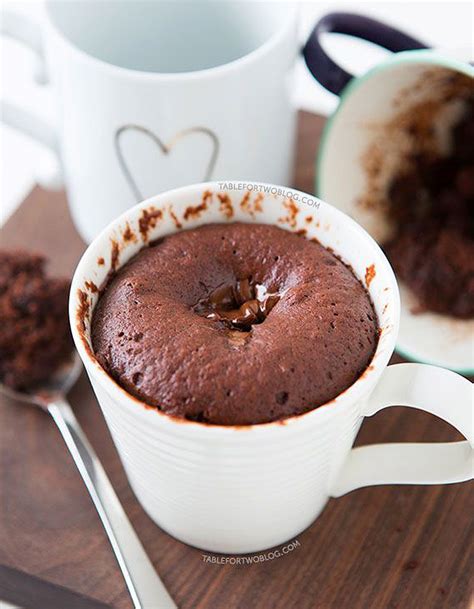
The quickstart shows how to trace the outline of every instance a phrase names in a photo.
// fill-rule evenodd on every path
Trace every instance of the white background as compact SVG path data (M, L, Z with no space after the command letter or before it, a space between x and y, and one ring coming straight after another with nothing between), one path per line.
M301 42L305 40L317 19L325 13L338 10L351 11L376 17L409 33L432 46L465 59L473 59L473 4L467 1L419 2L387 2L379 0L370 2L300 2L301 21L300 26ZM0 126L0 180L1 184L0 225L10 215L35 183L35 171L46 161L42 147L6 126ZM0 75L0 96L52 119L50 99L47 89L33 84L32 77L35 65L31 52L10 39L2 39L0 46L1 52ZM382 59L386 53L381 49L340 36L332 36L324 44L348 71L359 74ZM333 95L324 91L309 74L303 62L299 60L297 67L297 84L295 92L295 102L300 108L328 114L336 107L337 99ZM41 2L13 0L0 0L2 10L24 11L41 21L42 15Z

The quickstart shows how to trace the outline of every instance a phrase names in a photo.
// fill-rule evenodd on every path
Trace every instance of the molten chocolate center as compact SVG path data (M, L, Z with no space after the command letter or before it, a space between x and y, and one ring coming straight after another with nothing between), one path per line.
M193 308L194 312L209 319L221 322L230 328L242 331L249 331L252 325L262 323L280 298L280 293L268 292L264 285L255 283L248 279L242 279L233 284L223 284L210 293L207 298L200 300Z

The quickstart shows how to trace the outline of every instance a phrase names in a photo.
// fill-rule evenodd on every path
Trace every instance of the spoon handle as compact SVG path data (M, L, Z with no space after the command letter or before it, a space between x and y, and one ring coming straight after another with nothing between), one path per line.
M130 522L109 480L103 467L81 428L68 402L64 399L59 399L48 405L48 410L58 427L87 488L105 529L131 596L135 609L178 609L156 572Z

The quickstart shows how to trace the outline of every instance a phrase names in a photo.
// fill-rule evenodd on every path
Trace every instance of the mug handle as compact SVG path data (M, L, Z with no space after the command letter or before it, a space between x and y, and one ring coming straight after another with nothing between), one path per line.
M363 412L363 416L370 416L387 407L401 405L425 411L435 415L449 423L463 435L467 441L444 443L413 443L368 445L352 449L330 489L330 496L338 497L361 487L386 484L440 484L466 481L474 478L474 430L473 423L474 405L473 384L467 379L449 370L425 364L405 363L389 366L383 373Z
M336 12L328 14L321 18L312 31L302 51L305 61L310 72L321 85L338 96L353 77L326 54L320 42L321 35L325 33L336 33L350 35L373 43L394 52L428 48L427 45L396 29L374 19L356 14L341 12Z
M10 102L2 100L0 105L1 119L5 124L23 133L42 144L52 152L57 161L55 172L49 171L47 176L37 176L39 181L44 187L52 189L60 189L63 185L57 133L55 129L43 119ZM0 34L8 36L23 44L34 52L38 60L38 67L35 77L35 82L40 86L48 83L46 75L41 33L39 26L32 20L23 14L5 11L0 22Z

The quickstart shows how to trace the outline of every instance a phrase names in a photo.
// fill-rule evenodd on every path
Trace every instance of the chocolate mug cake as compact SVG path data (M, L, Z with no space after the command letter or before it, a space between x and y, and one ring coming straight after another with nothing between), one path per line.
M92 345L97 359L110 376L130 394L172 416L217 425L247 425L279 420L311 410L331 400L353 384L370 363L378 341L378 321L368 293L349 268L327 249L298 235L270 225L233 223L208 225L170 235L144 248L111 277L101 294L92 319Z
M49 277L46 272L46 259L40 255L21 250L13 251L0 250L0 347L0 382L13 389L21 391L27 391L49 380L52 374L70 359L73 349L67 314L67 304L69 289L69 281L63 278Z
M389 185L387 214L394 226L394 233L383 246L397 274L414 293L418 301L418 309L436 312L462 319L474 319L474 90L462 115L453 128L451 134L451 150L449 155L420 150L413 152L405 169L394 177Z

